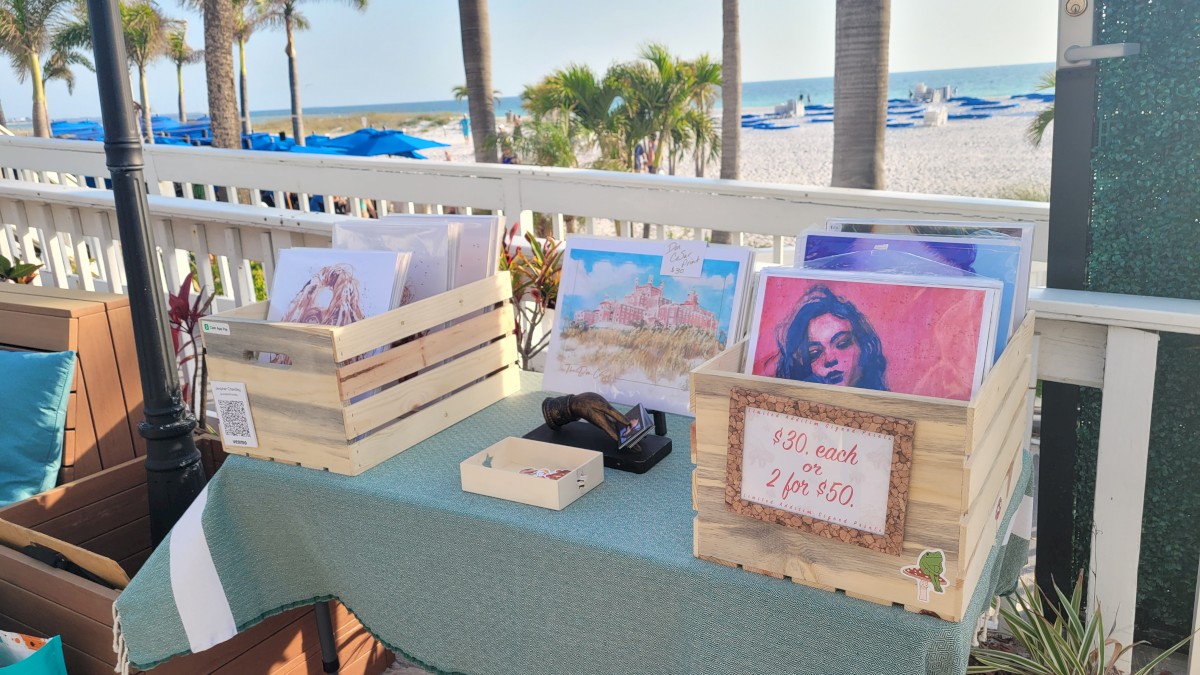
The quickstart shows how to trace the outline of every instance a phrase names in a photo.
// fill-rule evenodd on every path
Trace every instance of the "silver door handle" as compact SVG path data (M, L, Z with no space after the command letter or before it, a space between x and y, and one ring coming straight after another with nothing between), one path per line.
M1135 55L1140 53L1140 43L1115 43L1109 44L1086 46L1072 45L1065 50L1064 57L1067 62L1072 63L1100 59L1115 58Z

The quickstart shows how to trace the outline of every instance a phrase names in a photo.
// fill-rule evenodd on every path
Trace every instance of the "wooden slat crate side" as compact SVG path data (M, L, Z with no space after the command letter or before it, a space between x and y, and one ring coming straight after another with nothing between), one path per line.
M150 520L148 515L131 522L108 530L80 543L81 547L116 561L121 561L151 547Z
M22 588L51 602L69 607L74 611L90 619L111 626L111 608L120 591L108 589L77 576L41 563L15 550L0 545L0 579ZM20 607L5 607L6 613L19 620L26 621L25 614Z
M1035 396L1035 391L1031 389L1021 390L1021 395L1014 399L1012 409L1004 412L1010 417L994 426L993 435L985 437L984 444L988 448L968 460L965 479L962 486L963 498L972 500L968 508L973 508L989 478L998 466L1007 467L1011 462L1013 457L1026 447L1026 438L1030 435L1032 419L1029 404Z
M1019 447L1011 459L998 467L985 490L988 494L987 498L981 495L978 505L963 520L964 559L968 570L979 573L986 562L1001 522L1013 499L1022 498L1014 493L1023 467L1023 455Z
M78 303L82 312L100 311L129 306L128 296L111 293L95 291L82 291L74 289L62 289L50 286L38 286L13 284L4 286L1 293L10 294L19 294L43 299L54 298ZM97 310L91 306L98 303L103 305L103 309Z
M977 450L992 421L1003 405L1008 393L1015 385L1024 387L1027 380L1032 349L1035 324L1035 312L1029 311L1018 329L1011 337L1004 352L985 377L984 382L971 402L968 415L969 441L969 451Z
M744 568L767 570L790 578L796 582L827 589L831 588L854 592L886 603L915 601L917 590L915 581L900 574L901 567L914 565L923 549L906 547L901 556L891 556L848 544L801 532L779 532L777 526L722 510L724 493L700 487L699 492L699 509L695 529L695 550L699 556L738 564ZM944 594L932 594L925 608L948 620L961 620L966 606L962 593L965 583L956 557L946 551L943 576L948 580Z
M0 309L0 344L9 345L42 351L65 351L73 348L77 341L77 321L71 318L37 315Z
M28 292L33 288L50 290L50 287L38 287L27 285L6 283L0 290L0 310L4 310L39 315L72 318L104 312L106 308L103 302L69 297L57 297L47 294Z
M124 296L113 296L122 300L118 303L106 302L111 336L127 412L126 418L136 457L145 454L145 440L138 431L138 426L144 417L143 408L143 396L138 359L133 333L131 311Z
M135 521L148 515L148 486L143 483L127 490L101 499L71 512L43 522L37 526L37 531L48 536L77 545L93 537L99 532L105 532Z
M0 579L0 606L7 611L19 612L31 627L48 633L61 635L64 642L105 663L115 666L116 658L112 648L112 635L111 618L107 623L96 621L82 615L70 608L48 600L5 580Z
M352 404L345 409L346 432L348 437L356 437L371 432L403 415L418 411L478 379L485 374L495 372L517 361L519 355L514 336L509 336L439 365L411 379Z
M93 475L103 470L101 452L99 424L92 408L92 400L98 396L92 392L92 388L86 375L80 367L77 359L77 370L79 377L80 410L78 414L73 456L73 460L70 465L74 470L76 478ZM95 388L103 389L103 382Z
M112 675L113 666L98 660L70 645L63 644L64 661L69 675ZM2 608L0 612L0 630L16 632L37 637L48 638L55 634L37 629L15 618L9 616L4 613L6 608Z
M114 352L107 314L102 313L80 317L78 345L79 363L86 381L90 384L89 401L96 430L100 452L101 467L106 468L118 465L135 457L129 426L129 412L125 404L123 390L119 388L121 381Z
M930 548L944 549L948 554L956 554L962 548L962 541L959 536L957 510L940 503L936 495L931 496L918 489L910 488L910 495L906 511L904 544L906 548L919 551ZM716 472L705 455L698 466L697 489L703 491L712 490L714 494L718 492L721 498L719 506L723 512L729 510L725 502L725 481L723 476L718 480L714 478ZM781 527L781 531L792 534L792 530ZM836 540L818 537L834 544Z
M519 368L513 364L483 380L398 422L383 428L355 444L354 463L354 476L397 454L399 446L406 449L465 419L492 404L520 390Z
M89 506L98 501L145 484L146 476L143 458L138 458L100 474L88 476L70 484L57 487L23 501L0 509L0 519L22 526L34 528L43 523Z
M376 316L369 317L349 325L332 329L334 337L333 358L340 363L429 329L453 321L478 310L486 308L511 298L511 278L509 272L500 272L493 276Z
M512 311L489 311L475 317L364 359L341 366L337 371L344 401L395 381L458 355L477 346L513 332L515 326Z
M1027 356L1023 361L1023 368L1016 373L1020 379L1013 379L1000 406L996 408L987 425L975 424L974 430L986 425L986 432L979 440L966 462L967 477L962 486L962 493L965 504L977 493L992 465L1011 459L1005 452L1010 446L1008 440L1015 428L1024 434L1033 422L1026 409L1029 398L1035 395L1035 391L1028 386L1027 381L1031 360Z
M299 607L268 618L247 631L240 633L229 640L202 652L174 658L146 672L156 675L193 675L197 673L211 673L229 663L237 661L241 656L255 649L258 644L276 634L289 629L298 630L300 624L306 622L315 623L311 607ZM255 671L242 671L248 674Z

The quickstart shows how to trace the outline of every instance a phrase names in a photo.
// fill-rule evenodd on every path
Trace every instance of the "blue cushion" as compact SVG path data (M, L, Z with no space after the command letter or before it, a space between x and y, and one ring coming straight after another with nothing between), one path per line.
M14 352L0 350L0 383L5 393L0 399L0 506L19 501L54 487L62 461L64 427L71 383L74 375L75 352L52 353Z

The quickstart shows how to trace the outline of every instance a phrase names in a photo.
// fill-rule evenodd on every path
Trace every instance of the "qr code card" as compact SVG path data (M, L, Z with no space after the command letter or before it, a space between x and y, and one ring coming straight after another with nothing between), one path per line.
M245 384L240 382L228 382L212 381L211 384L220 422L220 428L223 442L226 446L258 448L258 441L250 410Z

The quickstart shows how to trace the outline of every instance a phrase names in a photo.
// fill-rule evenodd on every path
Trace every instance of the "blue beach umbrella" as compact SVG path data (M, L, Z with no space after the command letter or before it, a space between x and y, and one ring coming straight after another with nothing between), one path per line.
M345 149L347 154L359 156L400 155L417 158L421 158L415 151L423 149L439 147L450 147L446 144L412 136L393 130L380 130L367 128L330 140L320 147Z
M350 154L343 148L320 146L299 146L297 145L287 149L287 151L296 153L307 154L344 155Z

